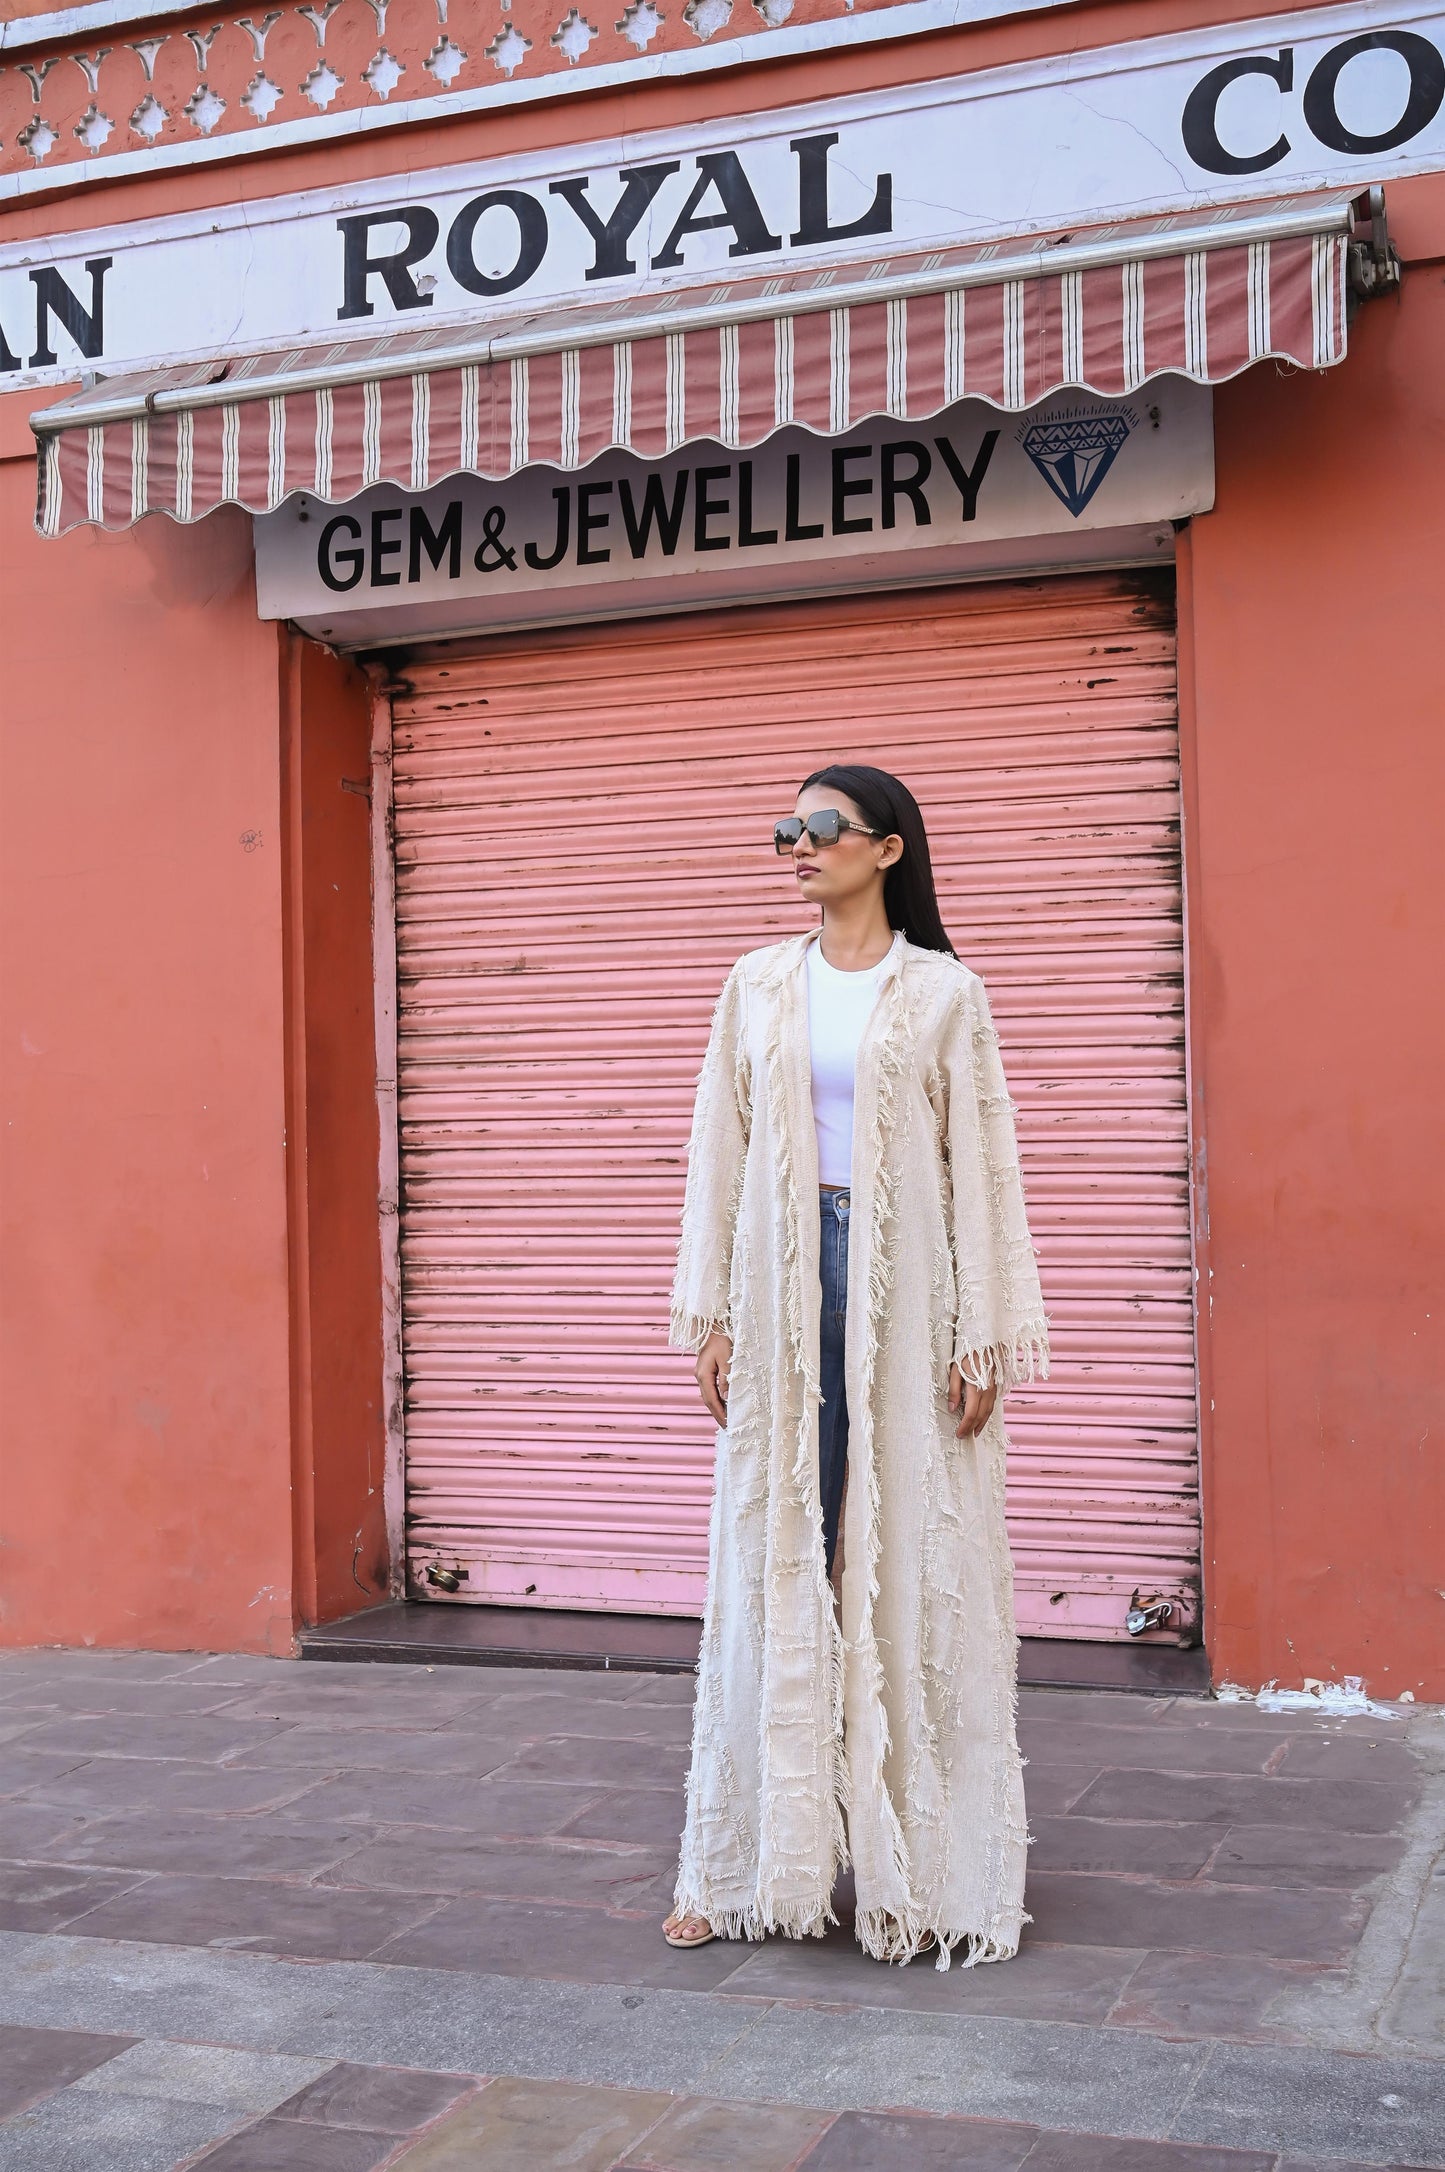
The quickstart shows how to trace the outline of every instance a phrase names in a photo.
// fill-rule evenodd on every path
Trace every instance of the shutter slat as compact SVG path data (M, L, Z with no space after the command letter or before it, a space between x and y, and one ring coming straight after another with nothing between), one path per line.
M1117 1638L1133 1589L1184 1595L1198 1582L1199 1512L1172 613L1147 579L1099 575L514 636L409 662L393 722L410 1562L466 1567L462 1599L691 1614L702 1606L713 1441L684 1357L665 1348L665 1321L693 1088L716 991L736 955L806 924L769 834L804 773L830 759L879 760L905 777L925 807L944 917L962 956L985 975L1005 1051L1056 1354L1054 1379L1010 1398L1009 1516L1023 1632Z

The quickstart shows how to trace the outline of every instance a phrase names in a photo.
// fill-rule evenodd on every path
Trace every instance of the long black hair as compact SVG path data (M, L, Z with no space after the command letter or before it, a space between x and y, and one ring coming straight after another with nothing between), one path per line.
M841 792L859 808L869 826L883 836L898 834L905 845L901 858L885 871L884 902L889 924L916 947L957 955L941 921L923 816L913 794L896 776L869 765L829 764L806 778L799 791L820 787Z

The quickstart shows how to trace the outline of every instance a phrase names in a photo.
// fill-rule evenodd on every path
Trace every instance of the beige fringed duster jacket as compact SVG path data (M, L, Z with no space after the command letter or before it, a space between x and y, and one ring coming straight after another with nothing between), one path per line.
M845 1366L850 1429L840 1618L825 1571L818 1476L819 1214L804 957L811 935L747 954L727 977L698 1086L670 1327L673 1345L696 1351L715 1326L733 1338L727 1426L718 1432L708 1586L677 1904L730 1936L823 1934L837 1870L853 1863L859 1940L878 1959L909 1960L933 1932L941 1968L960 1947L969 1964L1013 1956L1021 1933L1027 1836L1014 1714L1016 1647L1004 1509L1005 1440L1001 1405L978 1437L959 1441L946 1401L951 1360L972 1380L1006 1386L1047 1371L1047 1331L1024 1206L1010 1102L983 983L955 958L915 947L897 935L857 1059Z

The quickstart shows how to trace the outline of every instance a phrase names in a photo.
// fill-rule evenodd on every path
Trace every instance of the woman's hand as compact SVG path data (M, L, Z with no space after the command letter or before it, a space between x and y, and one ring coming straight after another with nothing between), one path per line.
M956 1432L956 1438L971 1437L986 1425L994 1409L998 1393L996 1385L981 1389L971 1382L965 1382L959 1366L953 1363L950 1368L948 1408L951 1413L961 1412Z
M719 1426L727 1426L726 1408L732 1349L730 1337L715 1329L708 1337L698 1355L695 1374L705 1404Z

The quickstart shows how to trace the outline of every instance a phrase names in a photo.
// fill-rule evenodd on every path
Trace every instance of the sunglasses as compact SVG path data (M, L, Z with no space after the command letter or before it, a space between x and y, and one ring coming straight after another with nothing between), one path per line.
M837 844L844 830L876 838L881 833L844 817L839 810L830 808L817 811L804 820L795 816L775 822L773 834L776 852L780 855L790 854L805 834L814 849L822 849Z

